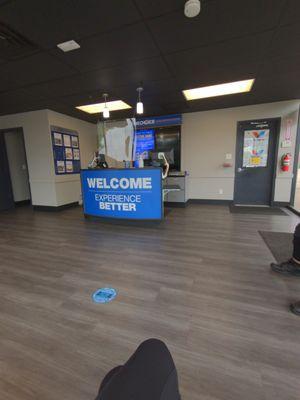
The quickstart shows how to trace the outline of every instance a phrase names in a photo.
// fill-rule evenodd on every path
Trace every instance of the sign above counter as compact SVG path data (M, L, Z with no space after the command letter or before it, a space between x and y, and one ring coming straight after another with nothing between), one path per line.
M154 117L142 118L137 118L136 121L136 125L137 129L153 128L160 127L173 126L177 126L182 124L182 115L180 114L173 114L175 115L158 116Z

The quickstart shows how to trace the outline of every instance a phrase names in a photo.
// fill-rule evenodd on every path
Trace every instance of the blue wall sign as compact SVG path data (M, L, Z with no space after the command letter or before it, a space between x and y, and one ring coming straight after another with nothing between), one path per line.
M180 114L174 114L176 115L171 115L155 117L144 118L140 118L136 120L136 125L137 129L141 129L158 127L171 126L181 125L182 123L182 115Z
M155 146L155 133L154 129L150 129L148 130L140 130L136 132L135 137L135 160L138 160L141 155L143 159L148 159L149 157L149 151L154 150Z
M81 175L84 212L87 215L111 218L142 220L155 220L162 219L163 215L162 186L162 172L161 168L145 168L143 169L113 169L91 170L82 170Z
M96 303L101 303L101 304L110 302L111 301L116 297L117 293L115 289L111 288L102 288L95 291L92 296L92 300Z

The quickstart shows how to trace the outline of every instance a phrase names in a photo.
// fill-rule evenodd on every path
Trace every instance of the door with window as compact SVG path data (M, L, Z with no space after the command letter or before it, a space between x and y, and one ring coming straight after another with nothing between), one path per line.
M300 153L298 148L298 162L297 171L296 182L295 191L294 204L294 208L298 211L296 212L300 213Z
M236 164L235 175L234 204L239 205L263 205L261 206L271 205L273 196L276 156L278 134L280 119L265 119L267 120L244 121L238 123L238 127L236 147Z

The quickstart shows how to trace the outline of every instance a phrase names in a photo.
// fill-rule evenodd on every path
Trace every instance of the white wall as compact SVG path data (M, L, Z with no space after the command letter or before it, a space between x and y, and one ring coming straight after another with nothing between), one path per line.
M281 102L250 106L184 114L182 130L182 168L190 173L188 197L196 199L209 199L232 200L234 187L234 170L237 121L281 117L282 121L280 143L282 138L286 118L291 118L293 122L292 129L293 142L292 149L285 149L279 148L278 161L283 153L290 151L294 152L297 122L298 118L299 101L287 101ZM28 167L33 205L58 206L78 201L80 194L80 175L56 176L54 172L54 164L50 131L51 125L78 131L79 135L82 167L87 167L94 151L97 147L97 130L95 125L49 110L31 112L9 115L0 117L0 130L15 128L23 128ZM281 172L279 166L277 170L275 192L275 201L290 201L290 197L292 178L292 171L288 173ZM226 153L232 153L233 168L223 168ZM218 193L221 188L223 193Z
M54 169L50 136L48 126L48 110L41 110L39 111L29 112L9 115L0 117L0 129L23 128L26 153L27 157L29 177L32 197L32 203L35 205L43 205L56 206L56 195L54 181Z
M97 145L97 138L96 125L92 124L58 113L48 110L36 111L9 115L0 117L0 130L19 128L23 129L32 199L32 205L53 206L58 206L78 201L80 196L80 175L60 176L56 176L54 170L54 163L50 130L50 125L54 125L78 131L79 135L82 167L86 167Z
M183 114L182 137L182 169L189 172L189 198L198 199L232 200L234 191L235 152L237 129L237 122L240 121L280 117L282 120L280 134L280 144L282 140L287 117L292 119L292 148L286 149L279 148L278 155L278 164L275 187L275 201L289 202L293 175L292 167L288 173L281 172L279 165L280 158L283 153L290 152L294 154L300 101L289 101L209 111ZM232 168L223 168L226 153L232 154Z
M5 133L5 142L7 153L11 180L14 199L15 202L25 201L30 199L30 192L28 175L26 159L26 156L22 131L17 130Z

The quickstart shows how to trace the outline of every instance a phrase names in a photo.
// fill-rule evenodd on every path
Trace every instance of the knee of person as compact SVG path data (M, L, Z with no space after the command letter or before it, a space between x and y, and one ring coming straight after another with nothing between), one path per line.
M137 350L138 354L140 352L146 353L159 354L163 355L164 354L167 356L171 357L171 355L169 350L166 344L161 340L155 338L151 338L146 340L140 344Z
M166 344L162 341L158 339L155 338L151 338L146 340L140 344L139 348L156 348L167 349L167 348Z

